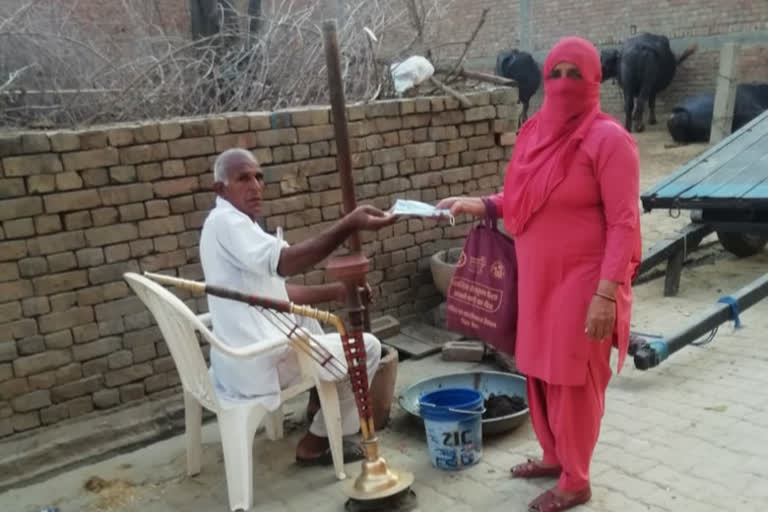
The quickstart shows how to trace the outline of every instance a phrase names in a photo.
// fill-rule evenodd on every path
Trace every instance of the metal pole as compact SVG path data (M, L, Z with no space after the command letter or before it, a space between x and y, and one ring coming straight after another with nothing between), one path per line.
M634 362L637 369L644 370L657 366L672 354L688 345L727 321L735 319L731 305L726 303L718 303L697 318L691 323L668 338L642 343L636 350L634 354ZM731 296L740 311L744 311L764 298L768 295L768 273L762 277L742 288Z

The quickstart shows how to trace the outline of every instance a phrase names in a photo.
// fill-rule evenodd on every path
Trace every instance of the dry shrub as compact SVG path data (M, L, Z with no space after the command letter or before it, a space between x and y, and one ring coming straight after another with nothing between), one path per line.
M157 24L155 0L114 0L118 8L119 30L112 25L83 20L75 9L77 0L51 2L38 0L22 3L18 0L0 5L0 124L12 127L59 127L242 111L265 110L328 102L327 79L320 21L322 13L315 7L299 7L291 0L264 0L257 33L249 33L248 17L237 14L238 23L227 23L216 35L195 41L186 33L168 33L167 28ZM393 96L387 65L395 59L416 53L429 54L429 43L425 39L430 18L435 13L440 0L348 0L338 38L348 102ZM373 42L362 28L371 29L379 41Z

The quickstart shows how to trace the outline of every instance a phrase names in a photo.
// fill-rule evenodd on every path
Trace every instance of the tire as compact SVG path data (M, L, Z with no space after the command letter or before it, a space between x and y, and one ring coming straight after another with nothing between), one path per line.
M764 233L721 232L717 231L718 238L722 246L729 252L739 257L748 257L760 253L764 248L768 242L768 234Z

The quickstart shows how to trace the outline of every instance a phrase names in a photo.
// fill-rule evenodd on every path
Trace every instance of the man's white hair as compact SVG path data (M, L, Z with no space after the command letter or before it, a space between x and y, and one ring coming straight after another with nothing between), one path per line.
M220 182L226 185L228 182L230 170L248 163L254 163L258 164L257 160L250 151L240 148L232 148L221 153L216 159L214 163L214 182Z

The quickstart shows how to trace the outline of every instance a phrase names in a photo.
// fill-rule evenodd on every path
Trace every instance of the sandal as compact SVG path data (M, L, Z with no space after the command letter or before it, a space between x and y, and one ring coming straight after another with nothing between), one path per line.
M530 503L528 510L530 512L560 512L588 502L591 498L591 489L589 486L578 492L571 494L567 497L558 495L551 490L546 491Z
M296 457L296 464L303 467L316 466L328 466L333 464L333 457L329 446L322 453L317 456L309 458L304 458ZM365 458L365 454L360 446L351 442L345 440L343 443L343 454L344 464L359 461Z
M527 478L550 477L559 477L562 470L560 466L545 466L542 461L532 459L528 459L526 463L519 464L511 468L512 478Z

